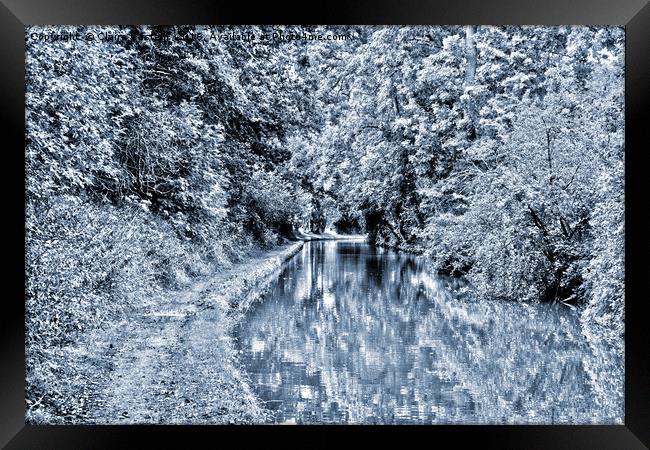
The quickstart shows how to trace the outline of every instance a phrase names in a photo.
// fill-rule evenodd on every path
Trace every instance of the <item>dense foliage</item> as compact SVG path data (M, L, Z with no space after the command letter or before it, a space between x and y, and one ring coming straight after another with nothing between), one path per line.
M585 303L584 321L602 328L609 337L620 340L623 330L623 130L624 33L621 28L583 27L411 27L285 28L286 32L346 33L350 39L323 41L277 39L262 43L210 38L216 30L202 27L102 27L92 31L128 36L122 40L33 41L30 33L86 32L81 27L27 29L27 105L26 166L28 384L36 399L45 395L45 386L59 386L61 394L48 400L57 418L82 414L83 404L64 395L66 379L57 378L66 368L43 365L79 336L166 288L173 288L228 266L253 248L276 245L302 227L318 233L333 227L344 233L365 232L372 242L426 254L441 272L467 275L480 297L525 301ZM245 30L258 35L273 29L253 26ZM144 38L155 34L174 36L170 39ZM219 33L242 32L235 28L221 28Z
M200 39L148 39L143 36L171 35L182 36L191 31L209 34L208 29L95 28L92 32L128 36L125 40L36 41L29 38L33 34L85 33L85 29L35 27L27 30L26 189L28 390L35 400L29 407L37 411L45 401L55 420L66 420L84 414L84 402L69 396L80 364L61 353L65 347L78 341L87 331L153 299L155 291L182 286L194 277L227 267L254 246L273 246L291 234L302 218L305 201L301 188L286 172L287 151L281 143L290 129L310 120L308 97L295 96L283 80L295 78L295 47L280 44L250 49L248 43Z
M311 160L312 182L334 199L334 216L357 221L375 243L421 252L431 257L440 271L468 276L482 297L526 301L588 302L588 316L616 326L617 333L622 332L623 296L623 31L619 28L583 27L471 27L434 28L420 27L367 29L335 59L320 60L322 65L336 66L336 76L327 77L319 93L326 116L322 131L310 138L306 156L294 151L296 161Z

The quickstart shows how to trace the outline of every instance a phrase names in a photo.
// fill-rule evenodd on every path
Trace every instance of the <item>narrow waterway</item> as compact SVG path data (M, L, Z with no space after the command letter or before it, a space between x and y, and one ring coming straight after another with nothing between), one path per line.
M586 339L581 331L577 311L562 305L527 305L510 302L473 300L460 279L437 276L427 270L421 257L376 248L361 241L317 241L306 243L302 251L285 263L283 270L266 296L249 310L236 334L242 361L257 395L272 412L272 422L285 423L621 423L623 412L622 381L614 378L612 367L623 364L622 357Z

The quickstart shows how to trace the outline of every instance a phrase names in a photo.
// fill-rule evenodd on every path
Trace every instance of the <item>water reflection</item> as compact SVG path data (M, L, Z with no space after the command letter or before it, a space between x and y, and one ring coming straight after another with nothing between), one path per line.
M237 334L241 355L255 391L273 413L273 422L323 423L623 423L623 373L593 373L595 368L624 364L620 355L583 337L576 312L562 306L530 305L500 302L479 302L464 298L461 280L430 275L419 257L378 249L361 242L324 241L308 243L285 267L271 291L249 311ZM595 381L608 383L609 390L596 396Z

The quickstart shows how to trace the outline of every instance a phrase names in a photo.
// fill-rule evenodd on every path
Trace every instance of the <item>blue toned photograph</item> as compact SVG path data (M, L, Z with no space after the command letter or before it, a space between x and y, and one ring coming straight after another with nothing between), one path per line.
M26 119L26 370L25 415L29 424L415 424L624 424L624 192L625 122L624 118L625 28L590 26L123 26L26 26Z

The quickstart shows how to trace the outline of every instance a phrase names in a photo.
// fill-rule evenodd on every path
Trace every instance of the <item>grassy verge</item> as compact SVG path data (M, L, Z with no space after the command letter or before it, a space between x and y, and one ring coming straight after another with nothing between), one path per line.
M297 242L269 251L259 251L229 269L199 280L185 290L163 292L155 300L110 323L87 334L82 341L58 350L60 354L49 356L48 361L64 360L77 369L69 386L71 391L60 395L74 395L82 413L65 417L50 417L33 403L26 418L33 423L242 423L265 421L265 412L250 389L247 378L238 361L231 334L246 304L254 300L274 278L284 261L299 251L303 243Z

